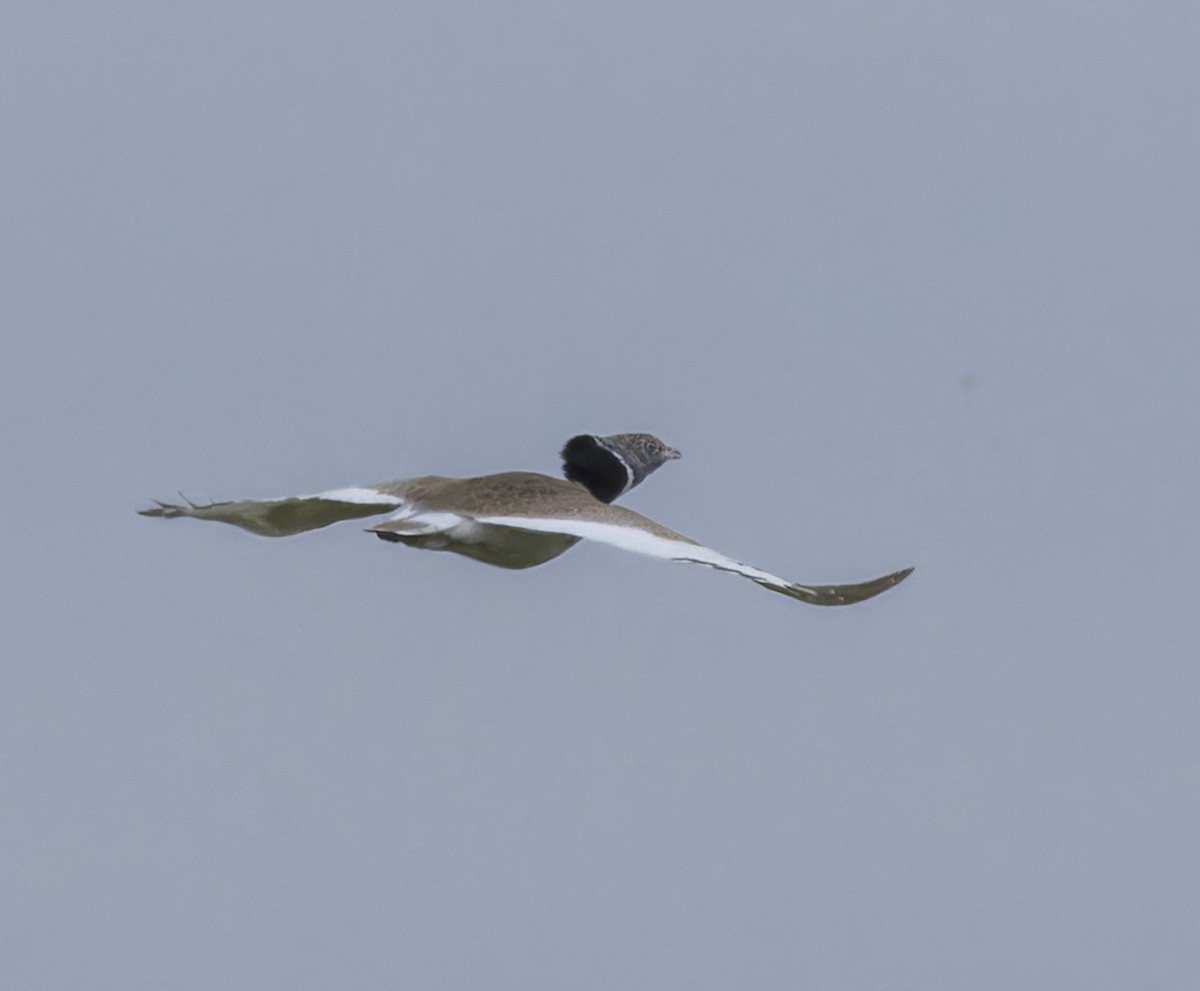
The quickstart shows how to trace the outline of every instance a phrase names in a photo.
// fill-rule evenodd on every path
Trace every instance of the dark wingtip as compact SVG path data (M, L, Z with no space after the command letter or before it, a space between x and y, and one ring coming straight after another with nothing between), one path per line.
M846 601L860 601L864 599L873 597L892 588L904 580L913 573L915 567L908 567L859 586L863 593L860 599L850 599Z
M855 590L857 594L851 593L846 596L843 603L848 604L872 598L892 588L904 580L913 573L915 567L908 567L872 581L849 587Z
M874 597L892 588L906 578L915 570L910 567L866 582L852 584L817 586L791 585L782 587L770 585L768 587L810 604L826 606L840 606L854 604Z

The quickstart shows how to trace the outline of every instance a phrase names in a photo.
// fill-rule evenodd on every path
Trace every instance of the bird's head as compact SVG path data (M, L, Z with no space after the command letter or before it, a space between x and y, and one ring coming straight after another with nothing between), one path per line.
M681 457L680 452L649 433L622 433L604 436L585 434L572 437L562 449L563 470L566 477L585 486L597 500L608 503L637 485L664 463Z

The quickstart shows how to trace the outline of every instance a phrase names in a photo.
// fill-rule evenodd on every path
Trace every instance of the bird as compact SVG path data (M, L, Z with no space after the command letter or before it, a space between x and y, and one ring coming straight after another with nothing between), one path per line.
M584 539L660 559L697 564L744 577L767 589L813 605L843 605L867 600L898 584L914 570L910 567L862 583L821 585L795 583L727 556L613 502L681 453L647 432L606 435L580 434L568 440L561 451L564 479L522 470L467 478L427 475L366 486L335 489L307 496L195 504L184 497L184 504L162 503L138 511L142 516L168 518L187 517L225 522L262 536L285 537L344 521L384 515L384 519L365 529L383 540L427 550L447 551L502 568L525 569L550 561Z

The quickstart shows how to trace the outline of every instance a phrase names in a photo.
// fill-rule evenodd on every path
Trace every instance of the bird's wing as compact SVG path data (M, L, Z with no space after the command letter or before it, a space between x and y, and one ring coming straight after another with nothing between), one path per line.
M896 585L914 570L909 568L863 583L838 585L803 585L789 581L752 566L741 563L664 528L648 519L621 507L606 506L605 515L614 516L621 521L588 519L577 516L569 518L547 518L516 516L477 517L477 522L547 533L558 533L607 544L626 550L668 560L699 564L746 577L764 587L807 603L819 605L845 605L868 599Z
M262 536L283 537L325 527L337 522L393 512L404 503L404 499L370 488L343 488L313 495L263 500L217 502L204 505L196 505L185 499L186 506L159 502L155 507L138 511L141 515L166 518L187 517L228 523Z

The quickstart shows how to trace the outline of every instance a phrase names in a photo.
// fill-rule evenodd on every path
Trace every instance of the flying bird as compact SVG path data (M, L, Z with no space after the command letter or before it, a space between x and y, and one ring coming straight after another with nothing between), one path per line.
M798 584L725 556L612 501L636 486L666 462L680 457L679 452L648 433L628 433L603 436L584 434L571 438L561 451L565 480L537 473L518 471L468 478L450 478L431 475L361 487L347 487L307 496L211 503L207 505L161 503L140 511L141 515L166 518L186 517L224 522L263 536L289 536L347 520L386 516L366 530L384 540L428 550L449 551L503 568L522 569L545 563L584 539L667 560L699 564L747 578L768 589L816 605L845 605L870 598L901 582L914 570L910 567L864 583L836 585Z

